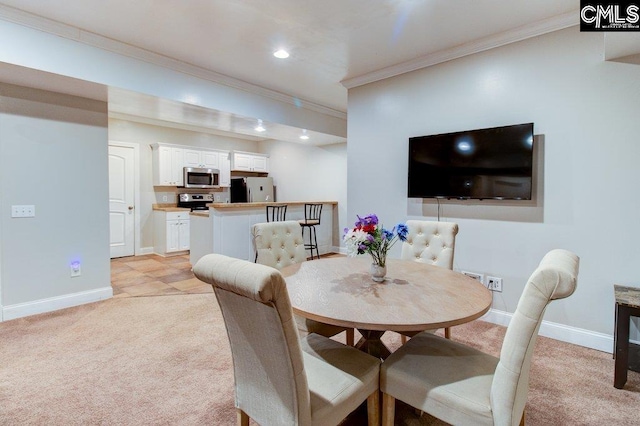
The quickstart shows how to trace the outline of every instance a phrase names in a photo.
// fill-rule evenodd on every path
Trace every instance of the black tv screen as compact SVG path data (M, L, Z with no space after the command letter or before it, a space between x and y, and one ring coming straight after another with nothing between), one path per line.
M412 198L500 199L508 199L531 200L533 160L533 123L523 124L409 138L408 191L408 196Z

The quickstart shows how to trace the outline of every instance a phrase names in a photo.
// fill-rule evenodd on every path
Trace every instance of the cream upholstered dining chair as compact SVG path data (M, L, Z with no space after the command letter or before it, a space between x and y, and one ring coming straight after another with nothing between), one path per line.
M300 338L295 328L292 310L284 278L275 268L217 254L209 254L200 259L192 269L197 278L212 285L224 319L232 354L235 383L235 401L238 425L247 426L250 418L261 425L336 425L366 400L368 407L368 425L379 425L379 378L380 360L354 348L315 334Z
M256 263L270 266L279 270L287 266L307 260L305 246L302 234L302 229L297 221L283 221L279 222L257 223L252 226L252 234L256 250ZM308 319L295 315L295 319L299 330L302 334L315 333L323 336L330 337L345 331L347 345L354 346L354 329L331 325Z
M408 229L407 239L402 243L401 259L406 260L411 260L434 265L453 270L453 264L455 244L455 239L458 232L458 227L457 223L450 222L409 220L405 223ZM407 341L406 336L413 336L418 332L401 332L401 339L403 344ZM445 328L445 337L450 339L450 327Z
M550 301L568 297L575 291L580 258L567 250L555 249L546 254L527 282L506 332L499 359L471 347L425 332L418 334L386 359L381 370L381 390L383 394L383 426L393 425L395 399L401 400L446 422L458 425L511 425L524 424L524 410L527 397L530 365L540 325L546 308Z

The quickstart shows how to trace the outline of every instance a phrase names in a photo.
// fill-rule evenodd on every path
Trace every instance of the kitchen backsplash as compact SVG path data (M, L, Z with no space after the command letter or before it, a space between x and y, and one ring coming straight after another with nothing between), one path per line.
M178 200L178 194L183 193L213 193L215 202L226 202L229 198L229 192L228 188L224 188L213 190L211 189L207 190L203 190L180 188L162 188L168 191L154 191L155 197L155 204L165 204L167 203L176 204Z

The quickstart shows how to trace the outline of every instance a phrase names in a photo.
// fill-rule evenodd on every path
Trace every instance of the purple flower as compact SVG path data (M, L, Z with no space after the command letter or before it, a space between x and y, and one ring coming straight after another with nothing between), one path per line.
M372 214L367 216L363 218L357 215L358 221L355 223L356 227L364 227L368 225L372 225L374 226L378 224L378 219L376 215Z

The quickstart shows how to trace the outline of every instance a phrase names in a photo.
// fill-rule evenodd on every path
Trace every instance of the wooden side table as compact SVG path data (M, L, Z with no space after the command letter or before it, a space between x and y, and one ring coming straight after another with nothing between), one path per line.
M615 370L614 373L614 387L619 389L623 388L627 380L627 374L629 366L629 342L630 320L630 316L640 317L640 288L614 285L614 289L616 302L616 309L614 343Z

